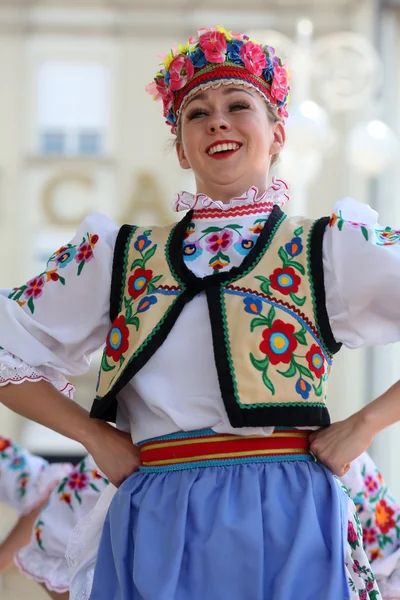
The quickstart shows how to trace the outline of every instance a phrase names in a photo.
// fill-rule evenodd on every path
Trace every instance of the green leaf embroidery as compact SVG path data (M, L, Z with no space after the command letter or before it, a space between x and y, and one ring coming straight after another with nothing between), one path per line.
M320 381L318 386L313 385L314 390L317 397L320 397L322 394L322 392L323 378L320 378Z
M267 317L261 315L251 320L250 326L250 331L253 332L256 327L260 327L261 326L265 328L266 327L270 327Z
M280 247L278 253L278 254L282 261L284 266L287 266L288 260L288 255L286 251L283 247Z
M297 228L294 232L294 236L300 236L303 232L304 231L303 226L301 226Z
M207 235L205 234L211 233L223 231L223 228L218 227L214 226L211 226L204 230L202 230L202 234Z
M367 228L365 226L361 226L361 230L364 237L366 241L368 241L369 237Z
M133 305L129 304L126 310L125 318L128 323L131 318L133 313L132 306Z
M337 222L337 224L339 231L342 231L343 226L345 222L343 219L339 219Z
M301 332L298 332L294 333L294 336L301 345L307 345L306 335L305 337L306 330L303 325Z
M270 295L270 281L268 278L261 276L256 276L255 279L259 279L257 280L261 281L260 290L264 293L268 295Z
M309 369L303 365L299 364L300 363L295 362L295 364L301 375L302 375L311 379L312 380L314 380L314 377Z
M81 497L77 491L75 489L74 495L76 499L79 503L80 504L82 504L82 500Z
M145 264L142 258L136 258L131 265L130 269L131 271L136 268L139 267L143 269L145 268Z
M155 284L163 278L163 275L159 275L154 277L153 277L150 283L154 285Z
M66 281L65 282L65 278L64 278L60 276L59 275L59 280L62 285L65 285Z
M297 370L295 364L296 363L291 362L291 363L288 370L283 372L278 370L277 372L283 376L287 378L291 378L295 376L297 372Z
M82 260L79 265L78 270L77 276L78 275L79 277L81 273L85 264L85 260Z
M126 318L126 323L135 327L137 331L138 329L139 331L140 323L139 318L136 316L131 317L133 318L127 319Z
M268 368L269 364L269 357L267 356L263 359L256 359L252 353L250 355L250 359L252 364L257 370L262 371Z
M101 363L101 369L106 372L107 372L111 371L115 369L115 365L110 365L107 360L106 352L104 350Z
M272 327L272 324L275 318L276 312L274 307L272 305L269 311L267 319L268 319L268 323L270 328Z
M152 234L152 230L150 228L149 230L145 230L143 233L143 235L147 237L151 235Z
M81 473L82 474L85 470L85 462L84 460L82 461L81 462L79 466L79 473Z
M89 485L91 488L92 489L97 492L99 493L100 492L99 488L96 487L93 483L89 483Z
M155 244L155 245L147 250L143 256L143 259L145 265L155 253L157 249L157 244Z
M274 386L272 382L269 378L267 374L267 373L266 369L263 373L262 378L262 380L265 386L270 390L272 395L275 395L275 390Z
M32 314L34 314L35 309L34 304L33 297L31 296L28 301L27 303L28 307Z
M298 262L293 260L289 260L287 263L287 266L290 266L295 269L299 271L302 275L305 275L305 270L302 264Z
M292 292L290 292L290 297L295 304L300 307L304 305L306 301L306 297L300 298L297 296Z
M223 229L230 229L238 231L238 230L243 229L243 226L236 224L230 224L232 225L228 225Z

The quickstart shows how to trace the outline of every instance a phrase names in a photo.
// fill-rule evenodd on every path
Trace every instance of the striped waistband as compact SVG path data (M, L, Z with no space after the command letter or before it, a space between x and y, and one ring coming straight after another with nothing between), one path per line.
M140 458L141 462L140 471L158 472L202 467L221 466L259 462L274 462L300 460L314 460L309 450L308 431L281 428L276 430L269 436L242 436L226 434L217 434L212 429L207 429L188 432L181 432L144 441L139 444L141 451Z

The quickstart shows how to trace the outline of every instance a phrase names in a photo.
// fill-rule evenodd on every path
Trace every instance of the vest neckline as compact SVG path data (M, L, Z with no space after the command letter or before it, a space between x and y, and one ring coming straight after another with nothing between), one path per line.
M189 211L182 220L175 225L172 231L166 246L166 256L172 273L177 281L187 286L194 295L202 291L211 286L216 286L230 282L240 278L245 272L252 269L261 257L275 234L280 224L286 216L278 205L275 205L272 210L254 246L243 260L239 266L234 266L228 271L213 273L204 277L199 277L192 272L185 263L182 251L182 246L185 234L193 216L193 210Z

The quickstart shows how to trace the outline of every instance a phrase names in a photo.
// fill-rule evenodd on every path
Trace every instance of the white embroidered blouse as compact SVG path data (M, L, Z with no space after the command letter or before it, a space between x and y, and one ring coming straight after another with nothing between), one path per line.
M78 376L88 370L91 354L104 344L109 327L109 301L113 253L118 227L105 216L94 214L84 220L72 241L53 254L42 273L19 288L0 291L0 347L0 385L43 380L51 381L62 393L71 394L71 388L64 376ZM328 316L335 339L350 348L400 341L400 231L379 226L377 213L368 206L347 198L337 202L323 240L323 262ZM201 293L186 306L165 342L119 395L118 427L131 431L134 442L180 430L212 428L217 432L260 435L271 435L272 427L234 429L230 426L221 397L213 354L211 330L205 296ZM223 271L239 265L254 244L275 203L283 206L288 198L285 182L275 180L266 192L259 197L256 187L225 205L202 194L179 193L175 203L176 210L195 209L183 245L183 254L187 265L197 276L205 276L217 270Z

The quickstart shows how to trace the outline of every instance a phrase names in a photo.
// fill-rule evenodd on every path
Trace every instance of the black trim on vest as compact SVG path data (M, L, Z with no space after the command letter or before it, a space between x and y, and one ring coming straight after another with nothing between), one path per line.
M98 418L115 423L117 407L117 401L116 396L129 382L149 360L163 343L169 334L184 307L194 296L190 293L184 290L177 298L175 302L171 307L163 322L162 326L154 332L149 342L142 350L136 358L132 358L123 371L119 379L113 386L109 393L100 399L94 400L90 413L91 418Z
M134 226L130 225L123 225L120 229L118 233L114 250L110 297L110 310L109 312L111 324L116 319L120 311L121 305L121 294L125 286L125 282L123 278L124 274L124 265L126 245L132 230L138 229Z
M239 278L256 262L269 240L272 232L278 222L285 215L278 205L275 205L254 246L246 256L240 265L232 267L229 271L214 273L201 278L192 273L185 263L182 251L182 243L187 227L191 220L193 211L190 211L176 226L173 231L169 248L166 251L169 256L169 262L173 267L173 272L181 281L185 283L188 289L194 291L193 297L201 291L206 291L209 287L214 288L225 284Z
M323 238L326 228L329 223L329 217L323 217L316 221L311 232L309 253L310 259L310 272L312 284L314 288L315 301L316 303L315 318L324 343L328 350L333 354L337 353L343 345L335 340L330 324L326 304L326 297L324 281L323 260Z

